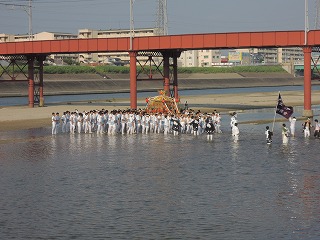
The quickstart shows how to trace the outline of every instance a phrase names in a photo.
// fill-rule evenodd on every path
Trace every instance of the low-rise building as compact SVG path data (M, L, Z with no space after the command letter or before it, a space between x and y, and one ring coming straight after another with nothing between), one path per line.
M198 66L198 58L199 54L198 50L186 50L188 51L183 51L177 61L178 61L178 66L181 67L194 67Z
M73 39L77 39L79 35L70 33L54 32L41 32L33 35L33 39L34 41L41 40L58 40ZM51 54L51 55L46 58L48 59L52 59L55 64L62 65L67 64L64 62L70 59L71 59L72 62L78 62L78 54L58 54L60 55L55 54Z
M220 50L198 50L198 66L201 67L210 67L216 64L221 62L221 54Z
M0 33L0 43L3 42L14 42L15 38L15 36L11 34L6 34L2 33L1 35Z
M208 49L204 50L191 50L183 51L178 59L178 65L181 67L210 67L217 64L221 62L221 54L220 50L211 50Z
M32 40L34 41L47 40L54 40L73 39L77 39L79 35L75 34L68 33L54 32L41 32L32 35ZM50 54L52 55L47 56L47 60L51 60L46 62L52 64L63 65L64 63L64 59L72 59L72 61L78 62L78 54L58 54L60 55L54 54ZM20 35L15 35L13 41L18 42L25 41L29 41L30 38L28 34L24 34Z

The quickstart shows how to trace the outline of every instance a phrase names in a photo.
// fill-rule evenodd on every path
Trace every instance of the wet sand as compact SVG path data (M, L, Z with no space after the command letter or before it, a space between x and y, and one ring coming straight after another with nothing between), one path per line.
M50 105L42 107L29 108L28 106L24 106L4 107L0 108L0 131L17 130L34 128L47 127L51 127L51 116L52 112L59 112L61 116L63 112L67 110L72 111L76 109L80 111L88 111L94 109L108 109L109 111L115 109L126 109L130 108L130 104L129 99L120 99L115 101L106 103L101 101L83 102L75 102L63 104ZM219 111L222 114L227 114L232 111L241 111L249 109L266 108L272 108L276 107L278 94L277 92L260 92L258 93L220 94L196 96L180 96L181 102L181 107L184 107L185 100L187 101L190 109L199 110L202 112L211 112L215 110ZM304 100L304 96L303 91L284 91L280 93L286 106L303 106ZM312 105L320 105L320 91L312 91ZM145 99L138 99L138 106L144 106L145 102ZM266 119L265 122L271 121L270 119ZM314 115L318 115L318 113L314 111Z

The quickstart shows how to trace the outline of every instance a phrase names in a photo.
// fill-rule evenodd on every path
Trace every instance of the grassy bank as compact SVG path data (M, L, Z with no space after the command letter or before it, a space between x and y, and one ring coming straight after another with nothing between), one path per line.
M86 74L97 73L102 75L113 74L130 74L130 68L126 66L44 66L44 74ZM215 73L244 73L246 72L265 73L286 72L280 65L275 66L271 66L265 65L267 66L246 66L224 67L178 67L178 73L184 73L188 74L195 73L206 73L210 74ZM151 69L153 73L157 73L157 69L155 67ZM138 72L142 71L141 67L138 66L137 69ZM0 68L0 74L4 71ZM24 69L25 73L27 73L27 69ZM16 70L11 69L12 72ZM162 68L159 69L162 71Z

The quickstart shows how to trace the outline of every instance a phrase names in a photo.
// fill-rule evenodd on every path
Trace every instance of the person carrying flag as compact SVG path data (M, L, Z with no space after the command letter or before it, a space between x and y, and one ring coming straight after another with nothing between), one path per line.
M283 116L284 117L288 119L290 118L293 113L293 107L289 106L285 106L282 100L280 93L279 93L277 106L276 109L276 113Z
M286 106L283 102L280 92L279 92L277 104L275 113L274 117L273 126L271 132L273 132L276 115L277 114L278 114L286 118L287 119L289 119L293 113L293 107L291 106ZM289 131L285 124L283 124L282 127L282 137L283 143L287 143L288 141Z
M272 142L272 137L273 133L270 131L269 126L266 126L266 131L265 132L267 144L271 144Z

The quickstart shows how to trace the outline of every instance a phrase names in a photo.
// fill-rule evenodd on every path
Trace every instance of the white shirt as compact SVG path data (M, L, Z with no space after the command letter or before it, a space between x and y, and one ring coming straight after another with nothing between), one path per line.
M291 118L290 116L289 120L291 129L292 128L296 127L295 126L296 120L295 118Z
M232 135L234 136L239 135L239 128L238 127L234 125L232 128Z

